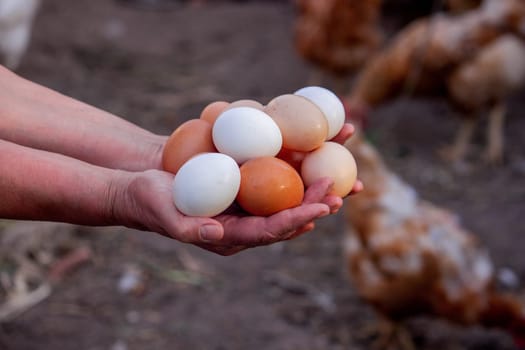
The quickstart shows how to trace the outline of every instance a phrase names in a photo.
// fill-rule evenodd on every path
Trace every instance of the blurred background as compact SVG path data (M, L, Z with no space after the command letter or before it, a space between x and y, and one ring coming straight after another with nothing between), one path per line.
M58 349L107 350L157 349L236 349L309 350L370 349L378 338L367 329L380 319L369 302L363 299L349 276L343 248L344 227L351 224L343 213L321 220L314 232L292 241L250 250L225 258L152 234L119 227L97 228L48 223L0 221L0 349ZM196 117L207 104L216 100L254 99L266 104L273 97L313 84L326 86L352 102L352 86L367 63L412 21L440 11L449 16L463 16L465 11L475 11L480 1L450 9L444 1L400 0L364 1L342 20L347 25L332 31L348 42L352 54L365 47L363 59L356 58L351 65L331 69L336 62L351 60L342 54L339 61L324 57L336 39L326 35L319 41L301 40L298 25L311 1L271 1L81 0L75 1L43 0L36 13L27 50L13 68L21 76L125 118L151 131L168 135L185 120ZM480 157L487 142L483 128L490 122L483 118L473 135L471 151L460 163L447 161L435 150L451 142L461 122L457 111L444 91L418 96L410 89L395 87L398 96L368 109L365 133L392 173L400 177L423 198L449 211L486 248L496 269L504 271L502 280L518 290L525 275L523 251L525 188L525 85L516 84L516 88L505 90L504 157L487 165ZM475 325L465 327L428 314L409 319L406 324L416 349L513 349L515 345L508 333ZM329 1L312 0L323 22ZM426 72L415 60L413 64L417 72ZM316 38L307 28L305 38Z

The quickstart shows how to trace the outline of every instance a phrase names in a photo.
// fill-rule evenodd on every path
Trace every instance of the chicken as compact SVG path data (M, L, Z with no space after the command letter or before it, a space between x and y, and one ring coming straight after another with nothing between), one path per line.
M299 55L321 71L330 74L338 79L343 79L359 70L373 54L379 50L384 39L383 29L380 23L382 9L384 4L389 5L394 1L376 0L328 0L324 1L312 0L295 0L297 11L297 16L294 28L294 46ZM447 9L455 13L459 13L478 6L481 0L446 0ZM416 5L430 8L430 6L420 3L414 5L415 0L405 0L406 4L402 3L397 5L397 11L403 11L407 7ZM310 83L319 84L322 78L315 76ZM344 87L340 86L339 90L343 91ZM338 85L344 85L339 80Z
M379 24L381 0L328 0L324 1L312 0L296 0L297 16L294 28L294 45L296 50L301 57L319 67L322 71L330 73L336 77L344 77L360 68L364 63L380 46L382 42L382 35Z
M525 85L525 42L512 35L504 35L481 50L473 59L458 67L448 78L447 85L450 101L467 117L457 135L456 141L452 147L442 151L443 156L451 160L463 159L468 152L468 147L472 138L477 117L484 109L489 109L488 142L485 153L485 159L490 163L501 163L503 159L504 139L503 131L505 112L505 98Z
M30 41L33 23L36 14L41 0L0 0L0 63L12 70L17 69L28 47Z
M481 0L447 0L446 6L448 11L452 13L462 13L468 10L470 10L476 8L481 4Z
M355 157L365 189L362 193L347 199L344 212L347 225L344 246L347 270L355 288L363 299L374 307L381 315L394 323L410 316L419 315L435 316L465 325L480 325L500 328L510 332L517 340L525 337L525 305L515 296L498 292L495 287L495 268L487 252L476 238L461 225L455 215L448 211L420 198L416 191L388 168L375 148L359 135L355 135L346 145Z
M441 95L450 93L450 98L457 105L462 105L468 100L470 110L475 109L480 110L485 107L488 96L478 99L476 95L484 88L475 84L472 89L463 91L460 100L457 92L460 88L460 79L450 78L455 75L466 75L458 72L474 69L464 67L477 64L476 75L488 75L492 78L478 78L478 83L492 83L495 75L500 73L499 82L503 83L495 89L504 98L516 84L505 81L509 75L500 67L507 62L502 59L490 66L478 62L487 60L486 55L479 52L503 35L512 33L518 37L525 37L525 0L485 0L481 7L457 16L442 14L418 20L411 24L394 37L389 46L379 53L364 67L346 100L351 113L363 116L373 107L377 106L403 94L427 94ZM465 154L459 151L462 146L457 142L453 147L453 161L459 161ZM521 52L507 45L497 45L498 49L505 49L515 55ZM495 155L493 151L488 151L492 161L500 159L502 155ZM490 122L491 127L499 126L498 122ZM500 132L490 131L488 135L496 135ZM491 58L497 56L491 48ZM482 55L483 59L476 59L476 55ZM495 140L489 140L489 145L494 144ZM508 58L506 60L518 61L518 59ZM459 131L464 133L465 126ZM466 137L456 137L461 140ZM499 114L493 112L491 116ZM498 147L488 146L493 149Z

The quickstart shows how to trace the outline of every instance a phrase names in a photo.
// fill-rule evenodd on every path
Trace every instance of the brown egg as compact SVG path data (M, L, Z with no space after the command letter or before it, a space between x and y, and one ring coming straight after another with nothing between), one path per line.
M162 158L162 166L164 170L175 174L184 163L192 157L200 153L209 152L217 152L212 140L212 126L208 121L201 119L192 119L180 125L169 137L164 147Z
M306 186L309 186L321 177L330 177L334 182L332 193L341 197L345 197L350 193L357 178L357 168L355 160L349 150L340 144L333 142L325 142L322 146L306 155L301 166L301 176Z
M308 153L306 152L295 151L284 148L281 148L280 152L276 155L276 157L285 161L289 164L296 170L297 170L299 173L301 169L301 165L303 160Z
M265 109L264 108L264 106L259 102L254 100L246 99L241 99L243 100L238 100L231 103L227 108L228 109L234 108L237 107L249 107L261 110Z
M279 96L270 101L264 110L267 114L271 116L278 125L281 131L283 138L283 147L292 150L306 152L314 150L323 144L328 134L328 123L322 111L314 104L302 96L288 94Z
M220 101L216 101L207 105L202 111L200 115L200 118L209 122L213 125L213 124L218 117L224 110L230 106L230 102Z
M236 200L241 207L250 214L260 216L268 216L283 210L297 206L302 203L304 196L304 186L301 178L297 171L290 165L283 160L273 157L262 157L252 159L246 162L240 167L241 177L241 185Z

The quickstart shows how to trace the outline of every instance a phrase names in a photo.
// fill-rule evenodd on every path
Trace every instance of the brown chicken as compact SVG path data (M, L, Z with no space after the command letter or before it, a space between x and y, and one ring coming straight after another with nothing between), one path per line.
M453 146L442 150L442 156L452 161L462 159L467 155L469 146L475 129L475 122L483 110L489 109L487 144L484 158L490 163L502 163L504 144L504 134L505 100L508 95L525 85L525 42L512 35L504 35L499 38L484 48L471 60L460 66L448 77L447 86L450 100L462 114L466 117L457 135Z
M456 14L465 12L466 11L476 8L480 5L482 1L480 0L447 0L447 10L451 12L452 13L456 13Z
M369 109L401 95L424 94L448 95L452 102L470 111L478 111L491 106L501 105L503 99L518 85L512 76L512 82L507 81L509 76L503 67L509 60L522 64L523 60L516 59L494 54L495 50L505 50L519 55L520 51L507 44L495 44L497 49L490 47L491 54L482 54L482 50L502 36L511 33L519 37L525 37L525 0L485 0L480 8L458 15L441 14L416 21L394 37L390 45L377 55L364 67L346 100L351 112L356 115L365 115ZM490 122L489 127L496 128L489 131L488 151L489 161L497 161L501 159L501 150L492 136L501 134L501 122ZM453 161L461 160L464 155L465 136L459 136L456 143L448 154ZM470 89L461 91L461 80L453 76L467 77L466 71L475 71L475 76L469 78L478 80ZM465 130L469 127L462 127L459 133L468 134ZM497 113L491 113L491 117L500 118ZM471 118L473 112L466 115ZM487 59L493 63L486 64Z
M344 245L348 271L354 286L362 298L373 306L382 316L393 324L409 316L420 315L435 316L466 325L480 325L500 328L510 332L518 340L525 336L525 308L519 299L513 295L500 293L496 290L494 268L488 254L475 237L462 226L455 215L448 211L420 198L414 189L404 182L386 166L376 149L359 135L355 135L346 145L354 155L359 168L359 176L365 184L364 192L347 199L345 210L347 228ZM391 334L382 335L394 336L392 327Z
M294 27L294 46L299 55L318 69L318 74L312 79L311 84L320 84L324 73L328 73L335 77L339 86L343 85L343 79L359 70L371 56L379 50L384 39L383 30L380 21L383 4L389 4L395 1L381 0L294 0L297 10L297 15ZM446 8L453 13L460 13L478 6L482 0L446 0ZM398 3L398 7L407 5ZM345 89L340 86L339 90ZM421 0L410 0L414 2Z
M294 45L299 55L319 68L323 72L328 72L337 77L344 77L348 74L354 72L361 67L371 54L378 50L382 42L382 35L379 24L381 0L295 0L297 11L297 16L294 29Z

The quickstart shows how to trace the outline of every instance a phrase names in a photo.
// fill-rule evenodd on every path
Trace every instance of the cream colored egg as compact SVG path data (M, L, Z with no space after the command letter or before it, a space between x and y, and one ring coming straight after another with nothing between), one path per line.
M306 152L313 150L320 146L326 139L328 131L328 123L321 110L313 103L304 97L290 94L287 94L276 97L267 104L264 110L268 115L270 115L280 128L283 139L283 147L290 150Z
M347 196L351 191L357 179L357 169L355 159L348 149L338 143L332 142L325 142L322 146L306 155L301 165L301 176L306 186L309 186L322 177L330 177L334 182L332 193L341 197Z
M339 133L343 126L345 121L345 110L342 102L333 92L325 88L317 86L309 86L298 90L293 94L302 96L310 100L320 108L328 122L328 132L326 140L330 140Z

